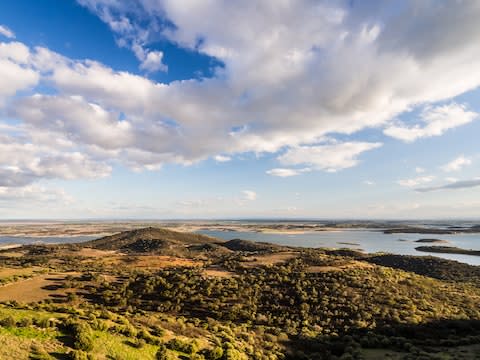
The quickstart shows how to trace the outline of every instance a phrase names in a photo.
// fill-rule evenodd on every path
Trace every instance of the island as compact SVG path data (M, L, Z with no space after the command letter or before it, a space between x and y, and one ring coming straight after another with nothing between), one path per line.
M415 242L420 243L446 243L450 242L446 240L436 239L424 238L426 239L420 239L415 241Z
M414 248L418 251L436 253L458 254L480 256L480 251L478 250L462 249L462 248L446 246L421 246Z

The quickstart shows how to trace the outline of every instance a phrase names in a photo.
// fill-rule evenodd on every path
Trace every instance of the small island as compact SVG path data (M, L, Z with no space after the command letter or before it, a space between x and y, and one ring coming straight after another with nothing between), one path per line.
M399 234L403 233L414 234L426 234L443 235L465 233L467 234L472 233L480 233L480 225L475 225L468 227L449 227L445 228L435 227L436 228L428 227L424 227L410 226L406 225L401 227L389 228L383 230L383 234Z
M426 252L441 253L454 254L471 255L480 256L480 251L478 250L464 249L456 247L444 246L421 246L414 248L418 251Z
M420 243L447 243L450 241L438 239L424 238L425 239L420 239L415 241L415 242Z

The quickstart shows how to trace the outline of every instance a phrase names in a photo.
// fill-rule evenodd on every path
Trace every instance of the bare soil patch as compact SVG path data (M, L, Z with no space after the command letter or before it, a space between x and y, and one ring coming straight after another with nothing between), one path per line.
M339 271L356 268L365 268L367 269L375 267L372 264L364 262L358 261L353 261L346 264L337 265L319 266L311 266L306 269L307 272L312 273L324 272L333 271Z
M47 299L62 298L66 296L67 291L71 293L72 289L63 289L61 286L68 275L77 276L81 273L73 272L67 273L59 273L39 275L32 278L15 282L0 286L0 301L15 301L27 303L32 302L36 302Z
M1 267L0 268L0 278L4 278L11 277L16 275L18 276L31 275L39 272L46 271L47 269L40 267L19 268Z
M22 257L26 254L24 252L18 251L2 251L0 254L1 257L5 257L16 258Z
M158 268L177 267L194 267L203 265L202 262L184 258L180 258L171 256L157 255L142 255L140 256L124 256L121 258L117 258L117 261L119 261L130 267L139 268L150 268L154 269Z
M279 252L277 253L258 255L248 257L246 261L242 262L242 266L247 267L253 267L260 266L273 265L286 262L291 259L298 257L298 253L294 252Z
M120 255L117 251L109 250L102 250L90 248L81 248L81 249L77 251L71 252L72 255L87 257L96 258L100 258L118 255Z
M228 271L219 269L215 269L211 268L204 270L204 272L205 276L209 277L228 278L229 278L235 275L235 273Z

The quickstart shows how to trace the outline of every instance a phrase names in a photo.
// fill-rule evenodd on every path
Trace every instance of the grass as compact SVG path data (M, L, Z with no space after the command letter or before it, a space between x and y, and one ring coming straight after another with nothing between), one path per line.
M35 318L38 320L42 320L46 319L55 318L65 317L65 314L58 313L39 310L20 309L16 309L2 306L0 309L0 318L4 318L10 316L16 321L19 321L24 318Z
M35 339L49 341L47 340L52 340L59 336L59 332L51 328L47 329L40 329L35 327L29 326L31 327L18 327L6 328L4 327L0 328L0 335L11 335L27 339Z
M130 342L132 339L124 336L98 331L94 331L95 340L94 343L94 348L91 353L95 355L95 359L101 360L113 358L119 360L155 359L155 354L158 348L157 346L146 344L140 349L133 347Z
M29 359L30 349L33 343L32 339L16 337L12 335L8 335L0 334L0 359L16 359L18 360Z
M8 359L25 360L30 359L31 350L34 345L39 345L48 352L53 353L65 353L66 350L62 343L55 338L60 334L53 330L47 330L32 328L0 328L0 359Z

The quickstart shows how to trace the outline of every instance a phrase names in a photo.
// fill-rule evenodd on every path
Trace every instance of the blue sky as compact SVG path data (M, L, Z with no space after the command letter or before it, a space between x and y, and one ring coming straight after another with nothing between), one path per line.
M248 2L148 0L89 0L67 1L43 0L0 3L0 217L5 218L272 218L478 218L480 207L480 148L478 144L480 101L479 5L475 2L389 2L349 1L333 3L320 1Z

